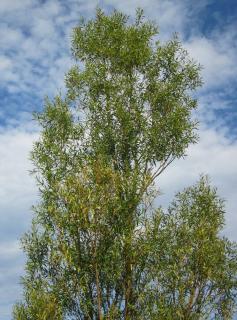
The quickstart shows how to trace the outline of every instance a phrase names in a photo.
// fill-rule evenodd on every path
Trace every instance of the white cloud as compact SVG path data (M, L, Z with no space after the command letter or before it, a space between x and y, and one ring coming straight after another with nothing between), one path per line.
M13 241L8 241L6 242L1 242L0 247L0 253L1 257L0 266L0 301L1 319L5 320L9 319L9 316L11 312L12 305L15 301L17 297L20 297L22 289L19 285L20 276L23 274L24 258L21 250L20 249L19 242Z
M1 80L1 84L3 88L13 93L20 92L33 92L41 97L45 94L45 87L48 95L54 95L57 89L56 85L59 78L64 79L64 74L68 68L68 63L58 69L60 72L56 80L51 75L56 75L55 68L55 62L59 59L69 59L70 51L69 41L68 40L69 36L65 33L65 29L70 30L75 23L74 15L67 11L62 11L62 6L61 2L54 0L43 3L36 1L28 1L12 1L9 6L7 13L2 9L8 6L3 3L0 4L0 17L1 21L0 28L0 41L2 56L0 60ZM70 18L65 22L63 19L60 24L57 19L60 15ZM46 83L50 83L50 86L45 86Z
M22 1L16 0L1 0L0 3L0 14L4 14L18 10L25 9L32 5L32 0L20 0Z
M13 64L11 59L6 56L0 56L0 72L1 74L0 83L15 81L16 81L18 77L17 76L13 71Z
M0 26L0 45L2 50L5 50L10 49L15 46L19 46L23 38L23 36L21 30L19 30L9 27L7 23L1 23Z
M11 68L12 64L10 59L5 56L0 56L0 71L3 72L8 69Z
M12 256L18 255L20 251L19 242L17 241L13 241L11 242L1 242L0 245L0 256L4 258L5 257L7 256L8 258Z
M48 35L53 35L55 32L54 26L52 21L45 19L37 18L39 19L35 19L34 22L33 26L31 30L31 33L33 37L42 38L48 38Z
M237 242L236 226L237 224L236 199L236 191L237 185L236 181L237 171L236 161L237 155L237 142L232 142L227 138L222 133L212 129L203 128L200 132L200 139L199 143L190 147L185 158L175 161L157 181L157 186L161 189L162 195L157 199L157 203L162 203L166 206L177 192L186 187L196 182L199 178L200 174L207 174L209 175L214 186L218 188L219 195L226 200L226 223L225 234Z
M191 56L203 66L203 72L202 72L205 84L204 88L206 90L211 88L212 89L220 86L224 84L229 87L230 81L236 81L237 70L236 61L236 48L232 45L234 44L234 40L237 36L237 31L233 31L234 27L230 26L227 31L223 32L219 31L212 37L208 38L203 36L195 36L189 39L185 46L189 52ZM225 36L232 33L232 41L230 41L229 37Z
M29 170L31 166L29 159L29 153L32 147L33 142L37 136L37 130L31 122L26 122L30 115L22 114L16 120L10 119L6 127L0 127L0 220L0 301L1 319L6 320L10 318L12 304L21 296L21 288L19 284L21 275L23 275L24 261L24 257L20 247L19 238L29 227L32 216L30 208L37 199L37 192L34 180L29 175Z
M33 179L29 175L30 164L29 157L29 152L32 146L32 142L36 138L37 134L36 132L31 130L31 126L26 124L24 127L23 123L20 127L15 127L10 126L0 131L0 174L1 178L0 183L0 240L6 239L19 238L20 234L29 222L31 217L30 212L30 207L36 196L36 190Z

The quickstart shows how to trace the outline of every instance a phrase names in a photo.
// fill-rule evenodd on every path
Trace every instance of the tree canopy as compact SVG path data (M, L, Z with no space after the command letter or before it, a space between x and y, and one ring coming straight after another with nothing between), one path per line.
M27 256L26 273L23 279L24 299L14 307L13 316L15 320L60 319L127 319L212 319L231 319L236 291L236 252L235 245L220 235L224 220L224 206L204 176L196 185L178 194L167 212L161 208L154 208L153 201L157 195L156 180L171 162L185 155L188 146L197 141L196 124L191 112L198 106L191 92L201 85L200 66L190 59L176 36L164 44L159 41L158 29L156 25L144 19L142 10L138 9L134 22L118 10L108 15L98 8L95 19L83 21L73 30L72 49L75 65L70 69L65 78L67 93L65 97L58 96L52 101L46 99L44 111L35 115L42 129L40 139L35 143L32 155L41 200L34 208L34 216L31 230L21 239Z

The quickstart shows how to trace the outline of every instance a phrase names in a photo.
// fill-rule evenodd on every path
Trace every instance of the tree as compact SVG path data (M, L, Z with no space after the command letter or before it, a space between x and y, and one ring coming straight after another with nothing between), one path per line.
M168 213L164 214L159 208L150 224L150 229L146 234L149 249L147 266L147 275L154 284L145 295L148 300L148 319L232 319L236 299L237 251L236 244L219 235L224 225L224 202L218 196L215 188L211 188L208 179L204 176L194 185L177 194L175 199L168 209Z
M79 62L66 75L67 94L65 98L58 96L52 101L46 100L44 112L35 115L42 128L41 137L34 147L32 156L42 201L34 208L33 228L23 237L23 246L28 258L24 280L25 299L14 308L14 319L35 319L34 310L48 310L58 315L45 315L43 319L161 319L200 319L196 315L206 310L202 303L198 311L189 310L194 302L190 300L196 291L182 298L182 290L186 290L191 280L183 277L178 284L167 272L176 266L175 243L185 238L190 229L181 228L180 239L171 236L176 227L177 216L175 206L168 215L153 209L152 202L156 195L155 180L173 160L184 156L188 146L196 141L196 123L192 118L192 110L196 108L196 100L189 94L201 84L198 66L190 59L178 40L177 35L163 46L157 39L158 31L155 25L144 20L142 10L137 10L136 20L129 24L129 17L116 10L108 17L98 8L95 19L87 22L83 20L73 31L72 50L74 58ZM231 281L226 280L223 293L226 308L231 313L232 305L225 295L234 291L235 262L230 265ZM227 280L227 270L223 266L229 260L228 248L233 248L230 243L220 254L221 267ZM193 260L181 246L179 256L189 261ZM178 297L168 316L171 294ZM190 238L189 248L196 245L196 238ZM169 237L168 241L163 246L161 240ZM206 209L207 219L213 213ZM216 199L209 198L215 208ZM177 302L182 300L183 304L180 310ZM185 307L190 317L186 318ZM215 306L211 299L209 306ZM219 259L214 254L209 257ZM187 266L186 273L190 272Z

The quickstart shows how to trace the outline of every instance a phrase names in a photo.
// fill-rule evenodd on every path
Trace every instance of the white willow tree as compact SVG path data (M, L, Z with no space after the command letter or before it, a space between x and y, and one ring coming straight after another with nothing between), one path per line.
M131 23L126 15L116 11L108 16L98 9L94 20L83 21L73 30L72 51L77 64L66 75L67 94L65 98L58 96L52 101L46 101L44 112L35 115L42 129L40 140L35 144L32 156L42 201L35 207L32 228L23 238L23 245L27 255L26 274L23 280L24 288L24 300L14 307L14 320L57 319L203 319L208 314L227 319L232 314L235 290L236 264L232 259L235 252L232 244L217 235L223 221L223 211L216 196L201 179L200 185L182 193L167 214L152 208L152 201L156 195L155 180L173 160L184 156L188 146L196 141L196 122L192 120L191 113L196 107L196 100L190 95L201 83L198 66L190 59L176 37L162 46L157 39L157 26L144 20L142 11L138 9L135 22Z

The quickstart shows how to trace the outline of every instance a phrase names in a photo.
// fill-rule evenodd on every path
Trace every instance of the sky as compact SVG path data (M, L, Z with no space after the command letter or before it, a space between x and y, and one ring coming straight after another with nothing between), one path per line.
M32 112L42 110L45 95L51 98L59 92L64 93L64 75L73 64L70 49L71 31L77 24L81 16L92 18L98 5L108 13L116 8L134 17L136 7L142 7L147 18L156 22L159 26L161 40L166 42L176 31L190 55L203 66L202 73L204 85L197 93L199 105L196 115L199 121L199 143L190 147L185 158L175 161L157 181L157 186L162 190L157 202L166 206L176 192L196 182L201 174L208 174L213 185L217 187L220 196L226 200L226 223L224 234L232 240L237 240L237 215L236 211L237 171L236 161L237 157L237 94L237 65L236 61L237 47L237 4L235 0L100 0L0 0L0 320L11 320L11 307L21 296L20 277L24 272L24 259L19 240L22 234L28 230L32 216L31 207L37 200L38 195L35 180L28 174L32 167L29 156L33 143L39 137L39 129L32 119Z

